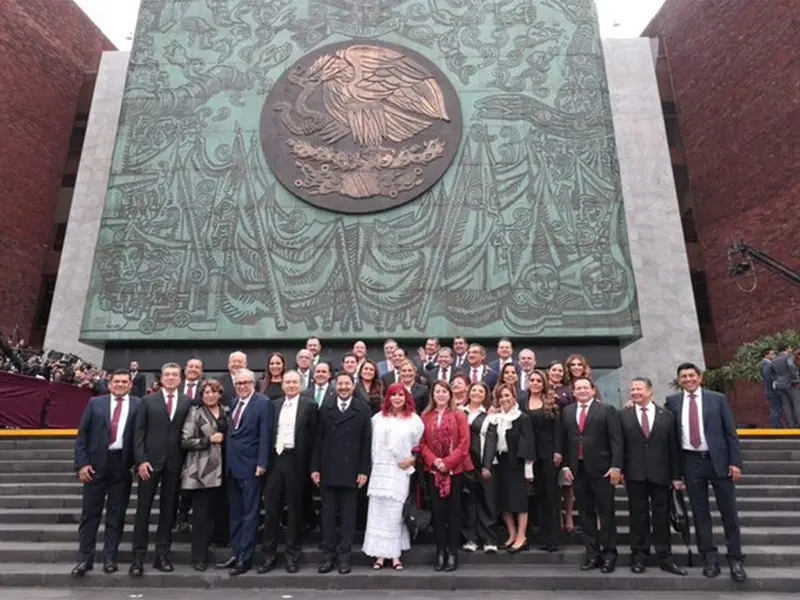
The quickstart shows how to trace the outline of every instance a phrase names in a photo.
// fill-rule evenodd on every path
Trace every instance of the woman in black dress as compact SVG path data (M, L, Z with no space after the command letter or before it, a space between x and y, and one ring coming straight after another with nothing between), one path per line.
M282 387L283 376L286 370L286 361L284 356L278 352L270 354L267 363L267 367L264 376L259 383L259 392L263 395L273 400L284 395Z
M365 397L373 415L380 412L384 396L383 384L378 375L377 365L370 359L365 359L359 367L356 389L361 391Z
M462 496L462 537L466 540L462 549L468 552L474 552L482 545L484 553L496 553L498 549L495 528L497 514L495 484L492 471L497 447L497 428L487 411L491 407L492 401L488 386L482 382L471 384L468 393L468 403L460 408L465 412L470 428L470 456L475 469L466 475L464 486L466 492Z
M528 488L533 479L533 466L536 456L535 442L530 417L519 409L514 388L507 384L502 384L495 389L500 412L491 417L497 422L498 443L496 481L498 502L508 533L508 539L504 547L512 554L527 548L528 502Z
M563 431L555 396L548 386L546 374L540 371L532 371L529 376L529 397L524 408L531 419L536 449L536 461L534 465L537 520L539 527L539 549L553 553L558 550L557 543L559 524L559 508L560 494L558 479L561 457L555 453L556 441Z

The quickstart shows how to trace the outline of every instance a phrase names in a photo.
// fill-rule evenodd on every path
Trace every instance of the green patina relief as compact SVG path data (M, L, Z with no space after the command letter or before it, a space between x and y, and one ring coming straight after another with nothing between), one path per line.
M635 288L628 247L608 94L595 12L592 0L271 0L143 0L131 58L109 185L82 330L84 340L186 340L302 338L312 334L333 338L434 335L631 338L639 335ZM354 40L384 42L416 52L435 64L458 95L464 125L458 150L444 177L421 195L397 208L368 214L343 214L311 206L282 186L266 165L260 120L271 88L292 64L320 47Z

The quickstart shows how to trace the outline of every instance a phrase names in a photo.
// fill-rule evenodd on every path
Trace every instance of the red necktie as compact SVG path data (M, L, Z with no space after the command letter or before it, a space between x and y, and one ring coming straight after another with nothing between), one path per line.
M701 443L698 406L696 400L696 394L692 393L688 395L690 400L689 409L689 440L692 447L696 449L700 447Z
M119 424L121 416L123 403L124 398L120 397L115 397L116 404L115 406L110 425L110 439L109 444L113 444L116 440L118 431Z
M172 417L173 401L173 394L168 394L167 399L166 409L167 411L168 417L171 421Z
M448 369L443 369L442 372L442 380L447 382L448 380L449 382L448 375Z
M645 406L641 408L642 413L641 422L641 426L643 433L646 438L650 438L650 427L647 409Z
M240 400L237 404L236 408L234 412L233 419L234 429L238 430L240 423L241 416L245 404L246 403Z
M478 369L476 368L472 368L472 372L471 383L477 383L479 382L478 373Z
M197 385L193 382L189 382L191 383L188 383L188 388L187 393L188 397L192 400L194 399L195 389L195 385Z
M584 403L585 404L580 404L581 412L579 416L579 420L578 427L580 433L582 434L585 428L587 415L587 408L588 404ZM579 441L578 448L578 458L583 459L584 452L583 447L582 441Z

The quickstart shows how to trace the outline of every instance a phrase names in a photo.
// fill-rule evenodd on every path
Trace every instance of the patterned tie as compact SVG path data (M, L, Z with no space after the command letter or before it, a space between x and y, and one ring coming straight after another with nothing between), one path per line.
M240 399L237 405L233 415L233 419L234 429L238 430L240 423L242 413L244 408L245 402Z
M192 400L194 400L195 389L195 385L197 385L193 382L189 382L188 385L187 393L188 397Z
M315 395L315 403L319 406L321 403L323 396L323 390L321 387L317 387Z
M173 401L174 395L170 393L167 397L167 401L166 408L168 415L169 419L172 420Z
M647 408L642 406L641 410L642 414L641 421L641 425L642 431L645 437L649 438L651 433L648 415Z
M696 401L696 394L690 392L689 397L690 402L689 407L689 440L692 447L696 449L700 447L701 443L698 405Z
M476 368L472 368L471 383L477 383L479 382L478 373L478 369Z
M442 380L447 382L449 381L448 376L448 369L446 368L442 370Z
M578 427L580 433L582 434L585 428L587 415L587 409L588 403L583 403L585 404L580 404L581 412L579 416L579 420ZM578 458L583 460L584 452L583 445L582 441L579 441L578 448Z
M345 401L340 401L339 406L341 412L343 413L346 411L347 407L347 402Z
M119 424L121 416L124 397L115 397L116 402L110 425L110 437L109 445L113 444L116 440L118 431Z

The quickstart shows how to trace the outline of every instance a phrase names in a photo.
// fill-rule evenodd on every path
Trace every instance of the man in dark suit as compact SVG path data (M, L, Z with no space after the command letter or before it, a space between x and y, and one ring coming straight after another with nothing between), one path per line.
M682 449L683 473L692 511L698 549L705 559L703 574L710 578L718 576L720 571L717 547L713 545L712 526L708 490L709 482L713 488L724 528L731 578L740 583L746 580L741 547L741 538L734 484L741 478L742 464L740 446L733 415L726 397L722 394L701 388L702 376L698 367L691 363L682 363L677 369L678 382L683 391L666 397L666 408L675 416L677 436Z
M800 371L794 361L793 349L786 343L778 345L778 353L772 360L772 371L774 375L774 388L781 401L787 428L793 428L800 427Z
M247 356L244 352L236 351L229 355L228 364L228 372L217 378L223 384L223 401L228 407L232 407L234 402L237 397L234 380L236 373L242 369L248 368L248 361Z
M248 369L240 369L234 377L238 396L233 409L227 438L226 453L226 470L228 481L231 555L229 559L217 566L230 569L229 573L234 576L247 572L251 568L259 519L260 501L264 478L269 463L273 424L273 409L271 401L262 395L255 392L255 375Z
M687 575L686 570L676 565L672 556L669 512L670 486L682 488L680 458L674 418L670 412L652 403L653 390L651 381L646 378L637 378L631 383L630 396L633 404L620 413L624 445L624 462L623 473L627 488L630 519L630 543L632 554L631 571L638 574L646 572L645 561L651 546L651 512L652 516L652 540L663 571L679 575Z
M185 453L181 446L182 427L191 405L189 398L179 392L181 369L177 363L167 363L162 367L160 380L163 388L158 392L143 399L136 415L134 438L134 456L138 471L137 506L132 543L133 559L129 572L131 576L137 577L143 575L143 564L148 547L150 514L156 493L160 490L159 515L156 537L156 557L153 568L165 572L171 572L173 567L169 557L171 546L171 532L177 507L177 501L180 488L180 479Z
M453 351L448 347L444 347L439 350L438 357L438 365L433 368L428 370L425 374L428 386L432 388L433 384L440 380L450 383L457 372L452 363L453 357Z
M610 573L615 570L617 555L616 540L617 534L614 499L614 486L620 483L624 449L619 415L614 408L595 399L596 389L595 384L587 378L578 378L573 383L573 392L576 402L564 408L562 415L564 435L557 449L557 454L563 457L565 480L573 485L585 547L585 558L580 570L591 570L599 567L603 573ZM601 526L598 532L598 517Z
M104 558L103 571L108 574L117 572L117 554L124 527L125 515L129 500L132 482L131 468L133 464L133 437L135 418L140 399L130 396L131 380L129 372L123 369L115 371L111 376L110 383L111 394L95 397L90 400L81 418L75 443L74 466L82 485L82 512L78 531L79 543L79 555L77 564L72 571L73 576L80 577L93 568L97 533L104 505L106 505L106 517L103 554Z
M782 419L781 415L782 407L781 399L780 395L775 388L776 377L772 362L776 355L776 351L772 348L767 348L762 351L762 358L759 364L759 371L762 379L765 398L767 400L769 411L769 421L772 428L778 429L782 427Z
M319 568L319 573L328 573L333 569L337 556L339 573L346 574L351 572L351 551L356 527L358 490L366 486L371 467L371 412L368 405L353 396L354 384L349 375L342 373L336 377L337 399L324 404L319 409L317 432L311 464L311 477L314 484L320 487L322 500L322 532L324 559ZM339 514L340 538L337 549L336 540L337 513Z
M303 492L309 476L310 458L314 448L317 417L317 407L313 400L301 394L301 377L297 371L287 371L283 377L283 389L285 396L274 401L275 426L270 446L271 452L270 468L267 473L264 497L265 510L264 521L264 542L265 562L258 569L259 574L269 572L275 567L277 560L277 543L279 519L284 507L287 506L287 527L285 543L285 568L288 573L297 573L301 550L303 527Z
M392 358L394 350L399 346L396 341L392 339L386 339L383 346L384 356L384 360L379 361L377 364L379 377L383 377L392 367Z
M417 357L412 361L417 371L421 374L438 367L438 355L441 348L441 344L438 338L427 338L424 348L418 348Z
M129 366L132 385L131 389L131 393L134 397L142 398L146 395L147 389L147 379L145 374L139 371L139 363L136 361L131 361Z
M313 376L313 383L307 388L301 392L301 395L313 399L317 407L321 406L325 401L335 398L336 394L335 386L331 384L331 366L325 361L319 363L314 367Z
M506 338L502 338L498 341L497 350L497 359L489 363L489 368L500 375L504 366L509 363L513 364L518 375L520 377L521 370L520 363L513 359L513 346L510 340Z
M467 374L472 383L482 381L488 385L491 391L498 381L499 374L491 369L485 362L486 356L486 351L484 347L479 344L471 344L467 351L467 359L461 371Z

